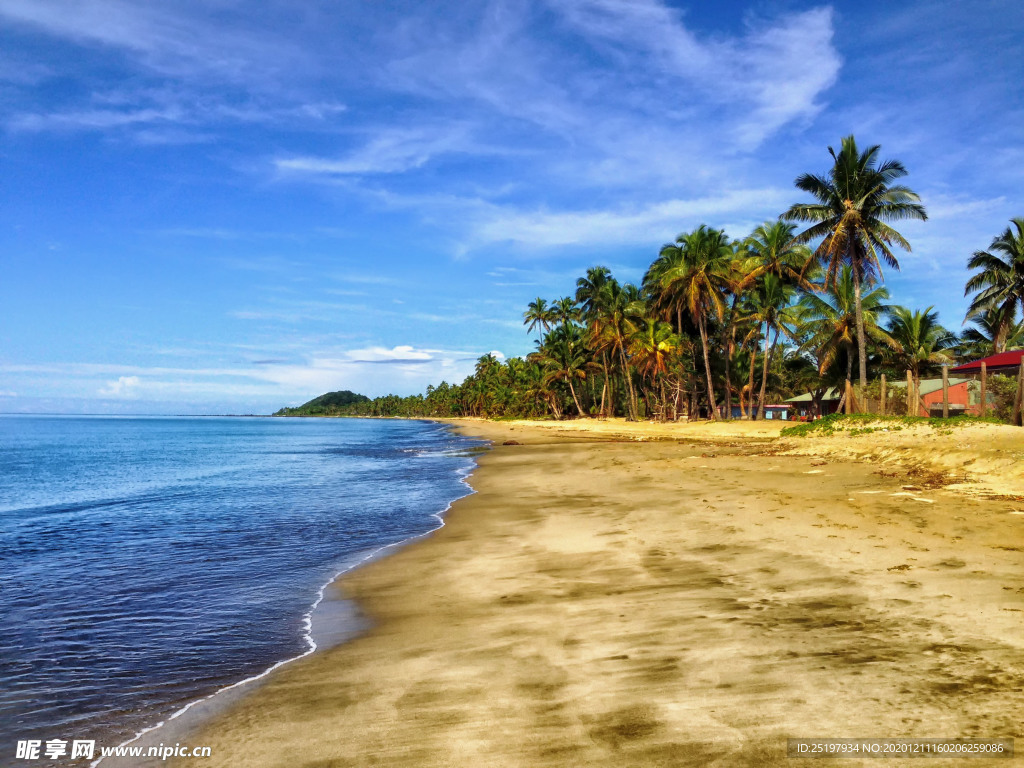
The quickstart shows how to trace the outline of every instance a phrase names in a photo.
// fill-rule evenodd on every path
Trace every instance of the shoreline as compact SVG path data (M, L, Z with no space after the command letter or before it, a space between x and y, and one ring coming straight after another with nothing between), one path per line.
M821 470L809 457L769 456L747 441L707 441L703 452L691 441L619 439L622 435L567 435L522 424L443 420L494 442L470 479L477 492L454 503L442 531L343 577L337 586L372 619L368 633L284 668L193 736L191 743L214 747L204 765L280 765L299 754L309 765L388 764L660 764L704 764L716 755L730 755L730 764L784 764L784 735L975 736L982 723L1005 730L980 735L1012 736L1024 711L1021 694L1003 675L1024 665L1020 631L1024 581L1014 568L1014 543L1024 546L1024 520L997 509L998 502L956 499L944 490L909 492L865 466L838 461ZM970 703L937 702L927 680L944 668L989 679ZM825 664L861 702L860 714L837 708L820 665ZM870 685L885 691L899 706L879 705ZM766 478L754 493L733 477ZM859 528L856 556L842 545ZM775 645L777 659L763 669L765 650ZM722 737L743 732L742 750ZM678 614L674 605L698 605L702 609ZM701 669L714 670L717 681L701 678ZM833 732L823 727L823 713L830 713ZM959 678L942 685L972 688Z
M159 731L168 743L186 742L222 713L256 691L264 680L282 668L310 656L318 651L336 647L364 635L371 626L361 614L359 605L343 596L335 586L345 575L387 557L391 549L398 551L430 536L445 527L445 517L456 502L476 493L468 481L477 467L475 461L469 468L457 470L458 481L467 489L466 493L448 502L444 509L428 514L439 522L434 528L372 549L339 570L318 588L315 599L302 617L302 640L308 646L302 653L275 662L261 672L221 687L206 695L191 701L156 723L141 729L130 738L117 744L116 748L129 747L144 738ZM142 768L164 764L166 759L104 757L100 756L88 763L90 768L102 765L111 768ZM323 610L332 605L336 612L348 614L343 618L333 620L342 627L329 634L315 631L314 620L319 609L323 621ZM457 428L448 425L452 432L458 433ZM421 420L442 423L436 420Z

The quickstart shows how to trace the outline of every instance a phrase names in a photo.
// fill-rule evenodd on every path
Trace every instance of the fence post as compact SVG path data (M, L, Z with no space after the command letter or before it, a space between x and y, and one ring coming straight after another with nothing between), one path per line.
M1022 400L1024 400L1024 360L1022 360L1018 373L1018 382L1014 401L1014 405L1012 417L1012 423L1017 426L1024 426L1024 421L1022 421Z
M908 369L906 373L907 387L907 416L913 416L917 415L916 409L914 407L915 400L914 395L914 385L911 371Z
M981 362L980 381L980 414L983 419L986 415L987 409L987 366L985 362Z
M883 372L880 379L880 386L879 415L885 416L886 414L887 395L886 378L885 374Z
M948 367L947 363L942 365L942 415L943 419L947 419L949 416Z

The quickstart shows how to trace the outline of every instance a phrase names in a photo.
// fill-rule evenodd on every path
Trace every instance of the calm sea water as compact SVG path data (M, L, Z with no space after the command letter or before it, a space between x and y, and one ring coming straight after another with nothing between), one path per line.
M461 481L472 468L474 443L432 423L343 419L0 417L0 764L14 757L17 739L94 738L103 745L116 745L192 701L309 649L305 619L323 584L379 547L433 530L450 502L470 491Z

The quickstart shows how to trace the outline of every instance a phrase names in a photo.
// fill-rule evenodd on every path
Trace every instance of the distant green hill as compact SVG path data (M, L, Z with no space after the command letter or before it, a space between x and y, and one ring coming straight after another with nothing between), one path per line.
M311 400L300 406L293 408L284 407L272 415L276 416L328 416L347 415L362 405L371 402L368 397L349 391L343 391L329 392Z

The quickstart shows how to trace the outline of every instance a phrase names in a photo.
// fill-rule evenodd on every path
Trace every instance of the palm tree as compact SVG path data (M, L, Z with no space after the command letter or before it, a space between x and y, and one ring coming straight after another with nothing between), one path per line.
M781 334L790 334L787 325L798 323L799 313L792 305L795 288L773 273L769 272L765 274L752 296L751 309L748 319L753 320L758 326L751 334L758 334L760 326L764 324L764 348L762 356L762 377L757 414L758 419L764 419L765 401L768 375ZM774 340L770 341L774 330Z
M1024 319L1017 321L1012 315L1007 322L1005 312L997 307L991 307L976 314L970 321L975 325L966 329L961 335L961 343L958 356L972 358L984 357L1000 353L1009 349L1014 349L1024 346Z
M710 315L722 321L725 310L725 293L730 288L729 273L734 250L724 232L701 225L696 230L679 235L674 243L662 247L660 256L667 264L651 279L657 281L658 292L665 295L661 302L676 307L680 313L684 308L696 323L701 339L711 420L717 420L716 407L708 348L707 320Z
M824 374L832 365L840 352L846 352L846 380L852 378L853 351L857 343L857 299L851 267L847 265L841 268L836 278L827 286L823 283L817 286L815 291L804 295L799 302L801 324L811 332L803 346L804 351L813 351L818 362L819 373ZM865 335L876 343L892 346L894 342L878 324L878 317L889 310L884 302L890 297L885 287L877 287L860 296L860 303Z
M591 344L598 352L610 354L613 360L617 355L629 400L629 415L632 420L637 420L637 401L627 357L627 339L635 330L638 318L644 314L644 306L636 286L629 284L623 286L613 279L604 286L601 304L601 313L595 320L591 334Z
M545 299L538 297L528 305L528 309L524 314L524 325L528 325L528 332L532 332L535 328L539 329L539 337L549 330L554 318L552 311Z
M968 311L968 320L987 309L996 308L1001 314L1001 324L993 338L995 347L1005 350L1005 339L1018 308L1024 309L1024 216L1011 219L1015 234L1010 226L999 236L992 241L988 251L976 251L968 262L968 269L979 271L970 278L965 287L965 294L976 293Z
M642 377L650 380L652 390L658 377L667 374L669 361L678 348L679 341L670 324L653 318L643 318L640 326L631 335L629 341L630 357ZM664 420L665 406L664 380L662 379L659 399L662 404L662 420Z
M766 222L758 226L744 242L743 246L748 254L760 263L753 274L758 277L764 274L773 274L787 284L798 286L805 290L810 290L807 272L814 253L806 246L796 241L795 225L777 220Z
M561 326L566 326L581 319L581 312L574 299L567 296L557 300L552 304L551 313L554 320Z
M584 417L584 412L575 390L574 381L585 381L587 377L587 369L591 364L588 360L585 346L579 326L565 323L548 335L536 354L536 360L549 369L544 382L549 384L558 381L566 381L579 415Z
M922 311L913 311L901 306L894 306L889 309L888 333L894 344L882 354L901 368L910 369L915 389L919 391L921 372L937 365L952 362L952 355L947 351L956 344L956 337L937 322L938 313L931 306Z
M827 266L826 285L834 282L843 264L852 267L859 362L859 379L862 389L867 383L866 333L862 302L863 285L872 283L882 275L879 256L891 267L898 270L899 264L890 247L894 244L909 252L911 247L904 237L885 222L909 219L927 220L927 215L918 195L907 187L892 183L908 173L898 160L878 161L879 146L875 145L860 153L853 135L843 138L839 153L828 147L834 163L827 177L805 173L796 179L795 186L814 197L818 202L794 204L784 215L784 219L814 223L795 238L800 244L821 238L814 255Z
M603 305L603 292L605 288L613 279L611 272L608 268L601 266L596 266L588 269L585 277L578 278L576 282L577 289L574 299L581 309L583 319L588 320L599 313Z
M606 312L608 293L608 287L614 280L609 269L601 266L589 268L586 277L582 277L577 280L576 301L580 307L583 319L587 324L589 332L593 338L600 317ZM607 350L601 350L601 357L603 376L600 411L602 417L606 416L606 404L611 405L608 358Z
M725 321L722 325L722 343L725 353L722 357L724 364L724 410L726 420L732 419L732 384L731 379L732 363L736 350L736 336L739 325L747 320L740 308L741 303L746 296L748 290L762 272L758 263L758 254L748 249L746 241L740 242L732 243L733 255L726 269L726 280L727 292L732 298L725 316Z

